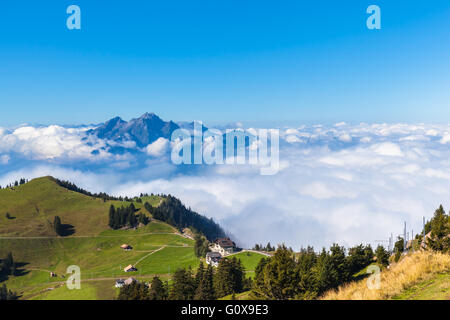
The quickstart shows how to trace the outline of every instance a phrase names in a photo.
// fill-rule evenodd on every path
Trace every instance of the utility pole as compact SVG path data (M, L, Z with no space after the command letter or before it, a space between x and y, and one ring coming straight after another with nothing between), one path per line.
M393 235L392 232L389 240L389 251L392 252L393 252L393 243L394 245L393 240Z
M403 250L405 253L406 249L406 220L404 223L404 227L403 242Z
M422 238L422 242L421 247L425 248L425 218L423 215L423 227Z

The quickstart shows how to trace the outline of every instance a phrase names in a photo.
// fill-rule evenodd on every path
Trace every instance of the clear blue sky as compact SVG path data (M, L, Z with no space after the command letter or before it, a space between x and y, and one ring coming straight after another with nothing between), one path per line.
M206 122L249 121L347 122L450 121L450 0L332 1L197 0L149 1L97 1L91 0L25 1L17 0L0 2L0 106L3 112L0 125L14 125L26 122L71 124L100 122L117 115L129 119L148 111L157 113L165 119L182 120L202 120ZM82 12L82 30L70 32L66 27L66 8L71 4L80 5ZM371 31L366 28L366 8L371 4L380 5L382 14L382 29Z

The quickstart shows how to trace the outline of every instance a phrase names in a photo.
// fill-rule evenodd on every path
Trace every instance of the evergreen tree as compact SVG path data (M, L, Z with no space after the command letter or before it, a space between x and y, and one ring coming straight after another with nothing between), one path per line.
M244 269L242 266L241 261L234 257L232 258L221 259L215 275L214 281L214 285L215 291L218 297L222 297L234 293L238 293L242 292L244 284Z
M299 278L298 281L298 290L297 294L296 299L309 300L316 298L318 292L318 288L316 276L314 271L314 267L317 261L317 256L312 247L308 247L307 249L302 249L298 256L297 263L296 272Z
M173 283L169 295L169 299L174 300L192 300L194 297L196 288L195 284L195 280L192 276L191 270L179 269L173 274Z
M297 291L298 278L296 272L296 264L292 253L283 244L276 251L272 258L260 262L257 268L257 276L254 282L254 286L256 294L267 299L277 299L281 300L294 298Z
M398 240L395 242L394 247L395 256L394 259L395 262L398 262L404 249L404 240L402 237L398 237Z
M373 262L373 258L374 256L373 251L370 245L366 246L360 244L360 245L353 247L349 249L349 253L347 257L349 276L350 276L360 271L367 266Z
M115 222L115 209L114 205L111 205L109 211L109 227L113 229L115 229L117 228Z
M54 226L54 231L55 231L57 235L62 236L63 234L63 229L60 217L59 216L55 216L54 219L53 228Z
M321 253L319 254L315 268L315 273L317 285L317 290L319 295L328 290L336 287L336 280L339 277L337 271L334 267L332 263L331 258L327 251L323 248Z
M149 300L150 297L148 287L144 283L140 283L136 281L133 281L132 283L128 285L124 285L124 286L120 288L119 294L117 299L120 300Z
M389 264L389 254L382 245L378 245L378 246L376 249L375 254L377 258L377 263L378 263L383 266L388 266Z
M214 273L212 265L208 265L206 269L207 270L202 271L202 276L200 280L199 281L195 294L194 298L198 300L212 300L216 298L215 296L214 285Z
M15 275L16 273L16 264L14 261L13 256L11 252L9 252L7 256L1 261L0 268L0 276L2 276L6 277L10 275Z
M16 293L11 291L10 289L9 291L4 283L0 288L0 300L17 300L18 298L17 294Z
M200 235L201 234L195 234L194 239L195 243L194 244L194 250L197 257L205 257L207 252L209 252L209 242L205 237Z
M166 300L168 297L168 293L167 288L164 284L160 279L159 277L155 276L152 281L151 283L151 287L149 291L149 299L152 300Z
M336 278L333 279L332 288L337 288L340 284L345 282L350 279L350 271L348 266L344 247L337 244L333 244L330 248L330 262L332 265L332 267L335 271ZM370 256L370 252L369 249L365 249L366 259L368 259L367 255Z
M431 226L431 236L427 240L427 246L435 251L450 252L450 220L449 216L445 212L442 205L435 211L435 212L430 224Z

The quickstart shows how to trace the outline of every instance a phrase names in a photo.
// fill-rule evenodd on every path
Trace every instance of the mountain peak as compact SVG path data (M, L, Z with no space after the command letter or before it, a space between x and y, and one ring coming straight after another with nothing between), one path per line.
M180 127L172 121L166 122L152 112L146 112L138 118L133 119L127 122L118 117L113 118L106 122L101 126L93 130L90 130L88 133L97 135L100 138L106 138L110 140L117 141L130 140L136 142L137 146L142 148L152 143L161 137L169 139L173 131Z
M140 117L138 118L141 119L145 119L156 118L161 119L154 113L152 112L148 113L150 112L146 112Z

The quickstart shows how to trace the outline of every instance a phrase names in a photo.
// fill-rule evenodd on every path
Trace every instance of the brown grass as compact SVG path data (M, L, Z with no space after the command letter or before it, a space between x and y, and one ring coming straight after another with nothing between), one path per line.
M439 273L450 272L450 255L446 254L438 253L427 251L422 251L404 256L397 264L393 264L390 268L381 272L380 288L370 290L367 285L367 278L357 282L350 283L341 287L336 291L330 291L324 294L322 300L383 300L390 299L419 282L429 279Z

